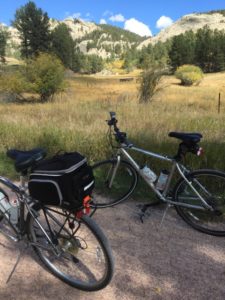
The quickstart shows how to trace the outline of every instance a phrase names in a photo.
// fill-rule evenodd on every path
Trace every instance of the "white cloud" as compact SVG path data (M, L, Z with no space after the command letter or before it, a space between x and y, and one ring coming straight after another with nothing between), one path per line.
M173 20L169 17L165 16L161 16L157 21L156 23L156 27L159 29L163 29L169 26L173 23Z
M106 20L102 18L103 19L100 19L99 23L102 24L107 24Z
M126 20L124 25L124 29L128 30L137 34L141 36L152 36L152 32L151 31L147 25L141 22L134 18L132 18L127 20Z
M112 15L109 19L110 21L115 22L125 22L125 19L123 15L121 14L115 14L117 15Z

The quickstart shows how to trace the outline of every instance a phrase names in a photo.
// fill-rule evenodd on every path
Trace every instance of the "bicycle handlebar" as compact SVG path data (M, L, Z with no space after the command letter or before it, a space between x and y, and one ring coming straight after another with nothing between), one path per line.
M111 127L112 125L115 133L115 135L114 133L117 142L122 143L120 144L125 144L125 145L130 148L134 145L126 138L126 132L121 132L117 125L118 120L116 118L116 113L114 112L109 112L111 119L109 120L107 120L107 124Z

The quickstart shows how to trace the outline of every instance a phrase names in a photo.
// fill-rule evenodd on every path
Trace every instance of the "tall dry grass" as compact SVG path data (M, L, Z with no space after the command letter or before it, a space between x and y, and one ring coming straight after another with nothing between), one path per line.
M154 101L149 104L138 104L137 90L138 84L135 79L131 82L120 82L117 77L105 78L91 77L75 77L69 80L68 90L63 94L59 95L54 103L38 104L24 104L0 103L0 171L2 175L12 176L13 170L9 160L5 158L5 149L10 148L29 149L33 147L45 147L51 155L60 150L69 151L79 151L87 155L91 163L106 157L111 153L106 137L107 127L105 122L109 111L116 111L120 129L126 131L130 140L139 146L154 151L174 155L179 141L168 137L168 131L186 131L201 132L204 137L202 141L206 153L204 158L198 159L192 156L186 162L194 167L213 167L225 170L225 132L224 128L225 114L225 74L215 74L206 76L202 83L196 87L182 87L174 77L168 77L164 79L166 87L160 94L156 95ZM219 91L222 96L221 114L217 114L217 101ZM159 169L163 166L157 161L150 161L151 165ZM144 163L145 157L139 157Z

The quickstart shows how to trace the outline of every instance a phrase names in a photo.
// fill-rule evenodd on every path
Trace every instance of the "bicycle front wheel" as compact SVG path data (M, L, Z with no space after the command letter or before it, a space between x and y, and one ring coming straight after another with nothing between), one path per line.
M95 179L94 199L94 203L96 207L109 207L117 204L127 199L131 195L135 188L137 184L138 177L137 173L133 167L127 162L122 160L118 164L116 159L111 159L109 160L101 161L92 166L93 172Z
M218 236L225 236L225 174L222 172L214 170L197 170L188 175L188 180L206 202L209 205L213 208L213 211L205 208L200 199L187 182L183 179L180 180L175 187L174 192L174 200L181 203L190 205L194 205L199 207L199 209L194 208L190 208L179 206L175 206L178 213L183 219L187 223L197 230L198 230L207 234Z
M63 209L50 206L44 206L43 208L39 208L34 211L35 217L28 215L28 223L29 237L34 248L42 261L51 272L57 277L66 283L76 288L86 291L96 291L105 287L110 281L112 277L114 265L111 250L107 239L94 220L87 216L83 216L81 219L77 219L73 213Z

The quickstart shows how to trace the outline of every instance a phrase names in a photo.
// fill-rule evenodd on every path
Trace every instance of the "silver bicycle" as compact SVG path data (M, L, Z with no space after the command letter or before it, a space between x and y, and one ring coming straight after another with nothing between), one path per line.
M183 159L188 152L197 155L201 155L202 149L198 144L203 136L199 133L190 133L170 132L169 136L181 140L177 153L174 157L170 157L144 150L134 146L128 139L125 132L121 132L117 125L116 113L110 112L110 120L106 121L109 126L109 138L111 144L116 151L112 158L108 160L98 162L93 166L93 170L96 181L95 184L95 194L93 207L98 208L111 207L127 199L134 191L137 185L139 176L143 179L160 201L167 203L170 206L174 206L177 212L183 219L187 223L197 230L209 234L219 236L225 236L225 173L215 170L207 169L203 169L191 171L182 164ZM171 164L170 171L162 170L158 177L148 166L140 166L134 159L131 154L135 151L147 156L164 161ZM172 188L172 182L176 172L179 176L178 180ZM113 143L113 133L116 141L116 147Z
M105 236L94 220L83 212L88 209L88 204L84 204L80 209L75 211L53 206L45 205L30 197L27 189L26 180L29 169L45 157L45 152L41 149L35 149L28 151L8 150L8 156L15 160L16 171L20 172L20 186L18 186L6 178L0 176L0 181L2 188L0 188L0 232L15 243L24 240L28 246L32 246L46 267L57 277L73 287L86 291L95 291L104 288L111 280L113 273L113 262L112 253L108 242ZM8 279L10 278L16 266L15 265L13 270Z

